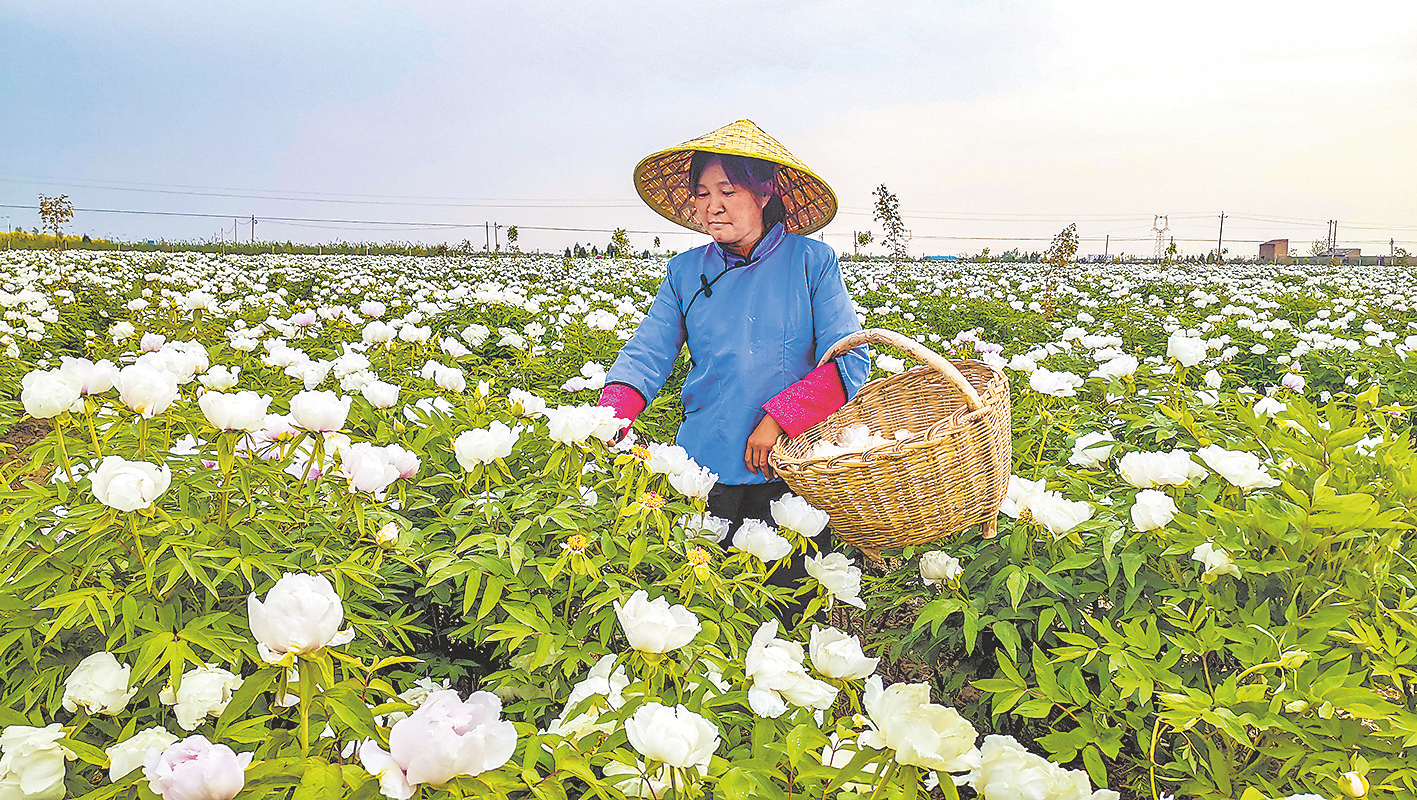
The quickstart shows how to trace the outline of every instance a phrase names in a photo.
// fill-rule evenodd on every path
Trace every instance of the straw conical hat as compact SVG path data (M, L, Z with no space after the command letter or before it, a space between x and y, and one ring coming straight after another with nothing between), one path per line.
M778 164L776 190L786 209L786 232L806 235L823 227L836 215L838 200L830 187L784 147L749 120L743 119L689 141L646 157L635 167L634 176L637 193L652 209L673 222L696 231L705 232L694 220L692 189L689 185L690 162L695 151L739 155L766 160Z

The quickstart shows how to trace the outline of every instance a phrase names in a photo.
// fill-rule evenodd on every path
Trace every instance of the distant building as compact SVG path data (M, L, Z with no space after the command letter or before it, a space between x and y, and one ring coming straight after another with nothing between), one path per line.
M1356 259L1361 258L1360 248L1335 248L1328 253L1333 256L1346 259L1351 258Z
M1259 246L1259 255L1260 259L1271 262L1280 260L1288 257L1288 252L1289 240L1285 239L1276 239L1265 242Z

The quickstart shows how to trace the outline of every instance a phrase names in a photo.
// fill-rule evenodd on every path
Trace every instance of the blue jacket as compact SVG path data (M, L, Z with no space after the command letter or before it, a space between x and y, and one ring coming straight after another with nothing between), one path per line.
M680 254L669 262L666 276L649 311L608 372L606 382L625 384L639 392L648 404L665 384L682 345L688 344L692 367L681 393L686 416L675 440L700 464L717 473L722 484L765 483L765 477L748 470L743 460L747 439L765 415L762 405L810 372L831 345L861 327L840 272L835 252L825 243L787 233L779 223L766 232L747 260L721 249L716 242ZM868 373L868 357L864 345L835 359L848 400L863 386Z

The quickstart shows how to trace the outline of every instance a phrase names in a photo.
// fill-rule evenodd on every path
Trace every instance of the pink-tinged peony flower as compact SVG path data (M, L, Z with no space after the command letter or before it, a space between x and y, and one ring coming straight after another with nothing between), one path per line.
M475 692L464 702L454 689L430 693L422 705L409 716L395 723L391 729L389 751L385 751L373 740L367 740L360 746L359 757L366 770L380 779L380 790L388 798L408 800L420 784L443 784L457 776L474 776L501 766L510 759L515 749L517 735L513 723L501 719L501 701L490 692Z
M253 758L251 753L238 754L225 744L213 744L202 735L193 735L170 746L159 754L154 751L150 752L143 771L151 791L166 800L231 800L244 786L244 773Z

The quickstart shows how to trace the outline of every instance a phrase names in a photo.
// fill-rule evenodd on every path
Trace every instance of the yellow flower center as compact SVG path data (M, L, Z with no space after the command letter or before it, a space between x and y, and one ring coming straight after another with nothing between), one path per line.
M644 493L638 498L637 502L646 509L655 510L662 508L667 501L655 491L651 490Z
M589 543L587 538L583 535L579 534L575 534L568 538L566 544L568 550L574 553L583 553L587 548Z
M647 462L651 460L652 456L648 448L640 445L637 445L631 448L630 454L642 461Z
M688 562L695 567L700 567L708 565L711 559L710 553L701 547L695 547L687 553Z

